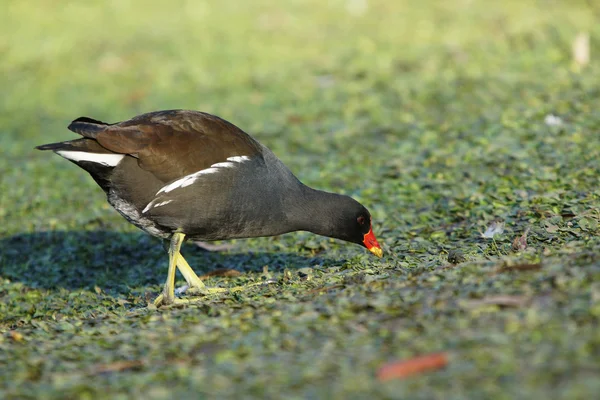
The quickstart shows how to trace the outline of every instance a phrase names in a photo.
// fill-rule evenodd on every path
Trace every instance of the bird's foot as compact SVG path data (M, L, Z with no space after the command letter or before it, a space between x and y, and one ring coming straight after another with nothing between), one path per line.
M153 302L154 307L167 307L185 304L189 304L203 300L206 297L180 298L174 298L169 301L164 300L167 298L161 293Z
M175 290L175 295L180 296L185 294L185 298L175 297L172 300L167 298L164 293L160 294L154 301L153 303L156 307L196 303L205 300L207 296L226 293L234 293L243 291L251 287L265 285L273 282L258 282L230 288L208 287L191 287L185 285Z
M180 296L184 294L187 296L194 295L206 296L208 295L224 293L230 290L226 288L210 287L201 286L203 287L189 287L188 285L184 285L176 290L176 295Z
M151 303L156 307L166 306L174 303L174 299L170 299L162 293Z
M157 307L181 304L188 304L201 301L210 295L224 293L230 291L230 289L222 288L193 287L190 288L187 284L178 288L174 291L175 297L171 298L163 292L153 301L153 305ZM181 298L177 297L185 294L186 298Z

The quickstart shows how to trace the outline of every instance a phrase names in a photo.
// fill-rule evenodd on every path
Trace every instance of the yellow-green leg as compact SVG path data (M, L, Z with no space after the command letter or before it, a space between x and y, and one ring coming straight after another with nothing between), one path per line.
M189 287L189 289L185 292L188 294L210 294L226 292L228 290L224 288L207 288L202 281L196 274L181 254L179 255L177 266L179 270L184 277ZM193 298L188 300L193 301Z
M196 274L189 265L181 253L178 259L177 266L186 281L189 288L193 288L199 292L201 292L206 289L206 287L200 278Z
M156 298L153 303L156 306L175 304L186 304L196 302L202 299L202 297L191 297L183 299L176 298L174 289L176 268L180 271L190 288L186 291L189 294L199 294L204 295L228 292L233 292L240 291L247 287L259 285L263 283L255 283L239 287L229 288L207 288L202 281L191 268L180 252L181 246L185 238L185 234L181 233L175 233L172 237L168 246L169 260L169 267L167 279L163 289L163 293Z
M174 233L171 239L168 251L169 257L169 266L167 278L163 289L163 293L154 300L154 304L158 306L161 305L168 305L175 302L174 288L175 276L178 260L180 257L180 249L184 239L185 235L181 233Z

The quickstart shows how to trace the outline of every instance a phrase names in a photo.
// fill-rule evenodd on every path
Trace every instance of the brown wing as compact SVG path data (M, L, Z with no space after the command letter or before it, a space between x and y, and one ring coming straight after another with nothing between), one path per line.
M222 119L212 115L195 111L173 110L144 114L127 121L109 126L96 136L96 140L104 147L116 153L127 154L137 157L139 166L152 173L163 182L168 182L209 167L216 163L226 161L228 157L239 156L261 156L261 145L236 126Z

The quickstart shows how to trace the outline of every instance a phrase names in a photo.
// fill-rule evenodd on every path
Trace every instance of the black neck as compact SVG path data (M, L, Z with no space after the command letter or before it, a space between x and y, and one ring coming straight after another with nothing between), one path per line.
M348 219L348 211L356 207L357 202L348 196L331 193L313 189L302 184L301 195L293 197L294 206L288 208L290 211L287 216L289 222L299 230L302 230L325 236L347 240L344 236L346 232L340 229Z

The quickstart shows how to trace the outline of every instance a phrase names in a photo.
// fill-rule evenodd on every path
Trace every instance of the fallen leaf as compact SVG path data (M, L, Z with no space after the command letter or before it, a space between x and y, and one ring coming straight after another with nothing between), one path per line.
M513 241L512 245L512 249L515 251L521 251L526 249L527 247L527 236L529 231L528 227L521 236L516 237Z
M378 380L382 382L394 379L401 379L413 375L429 371L441 369L448 364L448 357L447 353L435 353L430 355L421 356L402 361L396 361L388 363L379 368L377 375Z
M522 263L524 264L506 265L502 266L498 271L500 272L521 271L527 271L540 270L542 267L541 263Z
M14 341L19 342L23 341L24 337L20 332L14 330L10 330L12 331L9 331L9 335Z
M493 221L488 227L485 232L481 234L483 238L492 238L497 234L502 234L504 231L504 222L497 221Z
M97 374L113 372L118 372L126 370L140 367L144 365L144 362L140 360L124 360L122 361L118 361L108 364L103 364L93 367L91 373L93 374Z
M304 120L304 118L302 116L298 115L288 115L287 118L287 122L290 124L301 124Z
M224 268L220 268L222 269L217 269L209 272L199 277L201 279L206 279L210 277L237 277L241 275L241 272L240 272L236 270Z
M552 114L547 114L544 119L544 123L548 126L559 126L563 124L563 120L559 117Z

